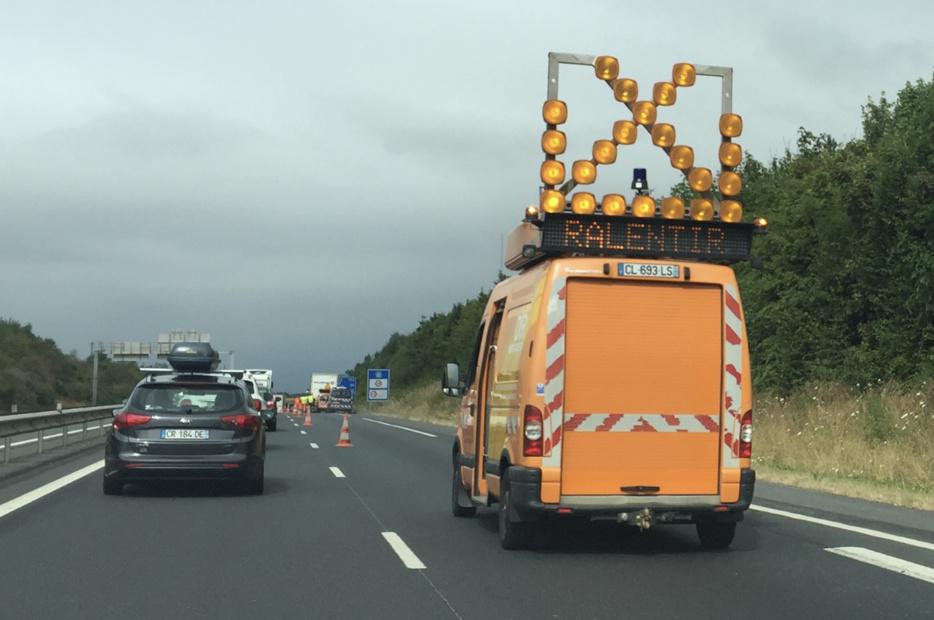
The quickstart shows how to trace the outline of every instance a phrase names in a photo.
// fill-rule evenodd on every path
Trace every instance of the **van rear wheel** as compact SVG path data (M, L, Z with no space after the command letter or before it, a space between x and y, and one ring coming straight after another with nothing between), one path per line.
M697 534L703 547L709 549L723 549L729 547L735 537L736 522L726 522L700 521L696 523Z
M532 531L532 523L523 521L514 514L513 497L510 489L509 472L507 468L501 482L502 487L500 501L500 507L498 515L498 527L499 537L502 548L509 550L517 550L526 548L530 542Z
M468 494L461 481L459 467L455 461L453 469L451 502L452 514L456 517L466 518L474 516L476 512L476 507L472 502Z

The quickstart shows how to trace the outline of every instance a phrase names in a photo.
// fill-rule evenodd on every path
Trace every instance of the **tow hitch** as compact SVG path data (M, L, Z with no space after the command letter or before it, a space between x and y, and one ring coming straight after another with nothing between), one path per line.
M644 508L636 513L622 512L617 514L616 519L617 523L634 525L638 527L641 531L645 531L651 528L655 523L655 514L648 508Z

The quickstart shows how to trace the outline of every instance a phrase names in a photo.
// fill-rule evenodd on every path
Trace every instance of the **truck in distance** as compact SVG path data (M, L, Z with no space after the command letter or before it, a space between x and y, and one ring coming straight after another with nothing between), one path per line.
M336 373L312 373L310 383L310 394L315 400L313 411L325 412L329 411L329 401L332 389L338 385L339 375Z

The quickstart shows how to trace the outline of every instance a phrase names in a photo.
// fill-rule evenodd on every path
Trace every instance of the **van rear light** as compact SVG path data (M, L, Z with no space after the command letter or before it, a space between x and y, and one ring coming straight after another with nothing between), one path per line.
M222 423L238 430L255 431L259 429L260 423L259 417L255 415L247 413L248 414L239 414L222 416L221 419Z
M526 405L524 412L524 423L523 452L523 456L543 456L543 444L542 440L543 432L543 418L541 410L531 405Z
M261 411L263 407L262 402L260 399L252 399L252 408L258 411Z
M113 430L124 430L129 428L146 424L152 419L151 415L128 412L122 412L115 417L113 423Z
M752 458L752 410L748 410L742 417L740 431L740 439L739 456L742 458Z

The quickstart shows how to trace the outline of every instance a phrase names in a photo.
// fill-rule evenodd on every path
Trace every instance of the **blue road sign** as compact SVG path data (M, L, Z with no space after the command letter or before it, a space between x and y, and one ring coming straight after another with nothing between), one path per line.
M356 387L357 389L356 377L350 376L345 376L340 378L338 383L340 387L345 387L351 390L354 397L356 396Z
M367 369L367 401L385 401L389 399L390 387L390 369Z

